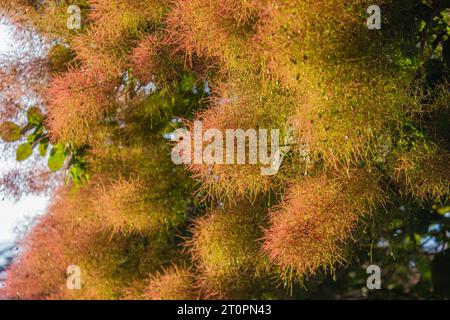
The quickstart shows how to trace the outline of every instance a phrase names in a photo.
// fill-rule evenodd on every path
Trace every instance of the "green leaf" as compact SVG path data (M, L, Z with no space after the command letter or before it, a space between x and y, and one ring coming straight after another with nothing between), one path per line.
M63 166L67 156L67 153L64 146L60 145L55 145L52 149L50 153L50 156L48 160L48 165L49 169L53 172L60 170Z
M24 143L26 144L21 144L18 148L16 154L16 160L19 161L23 161L29 158L32 154L32 145L29 143Z
M446 206L442 207L438 209L437 208L437 213L441 215L445 215L446 213L450 212L450 206Z
M180 89L185 92L192 90L195 84L194 82L194 78L192 76L188 75L183 75L182 79L180 83Z
M48 145L48 141L46 142L44 141L40 143L38 147L39 154L43 157L45 157L47 153L49 144Z
M3 123L0 126L0 138L6 142L13 142L19 140L21 136L21 128L16 124L12 122L8 121Z
M27 118L30 125L36 126L43 122L44 117L41 111L38 107L31 107L27 112Z
M83 171L80 167L75 165L74 167L73 165L69 171L69 175L72 180L75 184L80 184L82 180L82 177Z

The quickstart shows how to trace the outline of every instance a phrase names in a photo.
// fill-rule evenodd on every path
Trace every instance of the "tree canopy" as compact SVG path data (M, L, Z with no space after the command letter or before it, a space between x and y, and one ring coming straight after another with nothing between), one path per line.
M16 27L15 37L23 43L40 36L43 40L32 48L36 54L9 58L2 64L0 92L0 136L6 144L4 153L28 164L29 170L11 172L2 177L0 190L11 197L52 190L52 203L46 215L38 220L21 245L21 254L11 263L0 295L12 299L204 299L405 298L450 298L450 127L450 2L445 0L378 0L381 28L368 27L371 2L356 0L23 0L3 0L0 7L5 19ZM277 174L262 175L260 163L211 163L188 161L181 166L173 162L174 133L182 129L195 136L195 121L202 121L201 133L230 130L279 130L285 152ZM381 270L382 290L367 290L367 266L376 264ZM80 269L81 287L74 291L67 286L69 265ZM200 144L204 151L208 144L206 137Z

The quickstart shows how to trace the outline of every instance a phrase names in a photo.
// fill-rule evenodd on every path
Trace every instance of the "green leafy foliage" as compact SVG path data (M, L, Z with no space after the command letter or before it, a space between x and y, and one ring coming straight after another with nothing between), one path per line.
M48 166L51 171L55 172L61 169L64 165L65 161L67 157L67 151L64 145L56 145L51 149L50 154L48 161Z
M21 137L21 128L16 124L12 122L8 121L7 122L3 122L0 126L0 136L3 141L8 142L13 142L19 140Z
M187 92L191 91L194 87L195 83L195 79L191 76L193 75L188 75L184 74L182 78L180 84L180 88L183 92Z
M24 161L29 158L32 154L33 150L32 145L29 143L25 143L18 146L16 154L16 160L19 161Z
M48 151L49 145L49 143L48 138L44 138L39 144L38 149L39 153L42 157L46 157Z
M27 122L23 129L16 124L10 121L2 123L0 127L0 136L6 142L16 142L24 136L27 142L19 145L16 151L16 160L20 162L27 160L32 154L34 149L37 147L39 155L45 158L48 153L48 149L52 147L47 162L48 167L52 172L56 172L62 169L65 163L67 158L71 159L68 164L68 172L66 182L72 181L77 185L82 185L91 178L86 170L87 170L85 161L80 156L82 148L72 149L63 144L58 144L51 146L49 136L44 121L45 117L39 107L32 107L27 110L26 116Z
M44 116L41 111L38 107L33 107L29 109L28 108L27 115L28 124L32 126L37 126L41 125L43 120L44 120Z

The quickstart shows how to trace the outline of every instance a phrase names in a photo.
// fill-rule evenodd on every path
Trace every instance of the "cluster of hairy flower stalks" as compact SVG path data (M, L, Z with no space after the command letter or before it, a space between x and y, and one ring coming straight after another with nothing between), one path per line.
M372 44L383 37L374 38L345 4L339 1L324 3L306 1L292 1L273 5L262 2L258 5L252 4L258 13L247 17L254 27L244 34L252 36L245 40L246 46L238 50L239 55L230 55L236 45L228 39L227 32L223 31L224 40L217 36L215 42L205 42L216 47L203 47L204 43L190 38L184 49L189 57L193 53L207 61L221 60L211 84L212 94L210 108L198 114L197 119L202 121L204 130L211 128L220 130L242 128L285 128L288 121L297 127L296 156L302 152L309 163L296 161L283 164L280 174L273 177L260 176L259 166L194 164L188 167L203 182L202 189L214 199L232 198L236 196L254 196L269 189L280 190L286 181L285 176L292 177L293 172L300 176L308 170L304 169L318 163L334 170L348 170L364 162L370 166L376 152L385 143L383 133L398 126L415 112L418 104L398 83L406 84L408 80L406 74L390 65L383 54L377 54L377 48ZM216 26L205 31L213 36ZM200 19L207 19L212 13L208 12ZM192 6L197 3L188 1ZM227 31L226 23L222 28ZM193 24L186 24L187 29Z
M265 230L264 237L263 251L267 254L271 261L275 263L283 277L300 278L311 276L322 270L332 272L337 265L344 264L347 260L348 254L347 250L349 243L357 239L353 238L354 230L359 227L362 221L371 215L374 209L383 205L386 200L376 175L360 170L350 172L348 176L341 176L335 177L324 174L306 178L291 185L283 202L270 211L270 227Z
M151 202L146 199L152 195L146 192L146 188L142 181L136 180L129 181L123 180L119 180L108 188L103 188L99 190L99 200L98 211L116 232L145 232L158 231L165 223L163 221L169 217L166 211L162 208L154 207Z
M394 180L402 194L411 198L418 202L425 202L430 199L445 199L448 194L450 186L450 155L447 151L439 150L437 146L426 147L419 151L415 150L399 153L393 166L394 174Z
M288 284L324 271L329 272L351 259L351 246L358 240L357 233L388 200L387 194L406 195L420 202L449 197L448 127L443 119L434 132L421 133L427 126L420 121L437 110L448 110L448 96L445 88L425 109L422 94L414 95L409 86L415 75L395 61L401 52L396 45L399 39L382 31L368 30L363 17L367 8L360 0L281 0L273 1L241 0L93 0L76 2L82 7L85 24L80 31L61 31L64 3L55 1L36 9L20 1L18 21L25 16L44 34L61 36L50 54L52 79L45 95L47 113L45 122L53 142L86 149L85 160L92 176L89 186L71 193L64 191L25 242L22 256L10 269L4 292L11 298L106 298L178 299L259 297L278 283ZM169 135L183 126L192 132L195 119L202 122L203 130L216 129L223 133L228 129L280 129L281 145L287 141L290 146L277 175L261 175L261 165L191 163L185 168L171 163ZM65 270L70 263L86 271L81 291L68 291L65 287ZM288 141L286 130L288 123L295 128L295 140ZM399 21L386 16L386 31ZM208 205L198 204L199 197Z
M103 68L95 69L91 68L70 71L62 76L58 77L53 80L53 84L47 92L47 96L49 100L48 107L48 124L53 140L72 144L76 146L81 146L90 142L98 139L93 128L105 113L112 110L113 104L113 90L116 83L105 77Z
M167 18L167 42L175 46L176 51L180 51L186 54L187 61L192 65L194 57L212 59L218 62L223 62L227 64L236 64L240 51L244 49L246 37L251 36L253 22L257 21L259 12L257 9L265 1L236 1L232 0L220 1L212 1L208 2L196 0L191 1L188 0L184 1L176 1Z
M69 190L60 190L47 215L37 221L36 225L21 247L21 255L9 272L8 280L1 292L3 296L12 299L110 299L121 297L124 288L131 282L146 278L148 274L159 271L171 261L177 262L181 255L170 239L150 233L130 233L126 231L113 229L107 219L115 218L99 214L95 207L98 195L85 190L74 193ZM81 269L81 290L71 290L67 286L67 268L71 265L75 265Z
M191 270L187 268L183 268L174 266L163 271L162 273L158 273L150 278L147 285L144 290L143 298L149 300L196 300L200 298L199 294L195 291L195 278Z
M271 147L271 130L276 129L280 130L279 143L283 147L286 140L289 120L288 116L292 108L292 102L285 96L286 92L276 84L270 85L262 83L256 86L258 79L249 82L239 79L215 88L210 107L197 115L197 120L201 121L203 133L210 129L219 130L223 136L223 145L227 145L226 136L226 130L266 129L268 134L266 143L268 152ZM234 163L225 163L225 158L230 155L224 153L223 164L191 163L188 168L202 181L201 190L214 199L231 199L244 196L253 199L259 194L282 187L286 173L282 169L282 173L269 177L261 174L262 163L250 164L250 152L246 149L246 164L241 164L236 162L237 154L232 155L236 158ZM263 146L264 142L258 137L258 147ZM193 135L193 126L189 126L191 135ZM211 141L203 141L204 146ZM262 151L258 151L259 157Z
M265 261L259 253L260 241L262 234L262 229L265 225L265 212L260 209L265 207L259 203L251 204L247 202L242 202L237 205L221 209L212 210L206 216L196 219L192 231L192 238L186 244L189 251L192 255L199 273L197 281L199 286L207 297L237 297L244 291L252 286L264 273L266 269Z

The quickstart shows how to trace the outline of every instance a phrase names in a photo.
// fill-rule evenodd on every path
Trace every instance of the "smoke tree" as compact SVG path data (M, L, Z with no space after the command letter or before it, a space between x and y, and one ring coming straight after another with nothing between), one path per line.
M0 7L7 20L18 27L17 39L38 33L45 38L48 54L38 59L23 59L2 69L0 134L21 161L35 163L44 156L49 167L42 171L11 173L2 178L2 190L15 194L53 189L52 204L21 245L22 251L9 268L2 296L13 299L222 299L340 298L410 298L449 297L449 211L450 181L449 116L450 44L449 35L450 5L448 1L379 0L381 28L368 28L368 1L314 0L81 0L49 1L3 0ZM280 129L280 139L290 143L277 174L261 175L261 166L248 163L175 165L171 159L173 132L181 128L193 133L195 120L201 121L203 131L214 129L224 134L227 129ZM382 290L366 291L367 266L378 265L382 271ZM73 291L67 285L67 267L79 266L82 287ZM20 101L24 88L31 88L39 98L39 104L31 107ZM68 28L68 19L79 13L80 27ZM295 129L294 140L288 139L287 123Z

